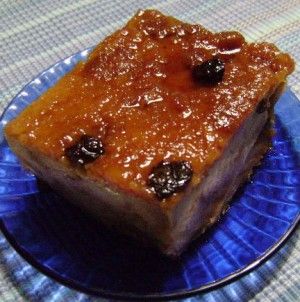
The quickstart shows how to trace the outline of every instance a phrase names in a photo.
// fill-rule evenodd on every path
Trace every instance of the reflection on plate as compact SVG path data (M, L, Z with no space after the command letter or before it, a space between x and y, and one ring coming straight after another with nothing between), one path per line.
M18 160L12 153L3 137L3 126L52 85L79 61L86 58L89 50L85 50L66 59L46 70L24 88L10 104L4 113L0 121L0 223L2 231L13 246L26 260L45 273L60 282L85 292L111 297L126 298L167 298L183 296L214 288L237 277L254 268L263 261L282 244L299 222L300 212L300 165L299 161L300 143L300 103L292 92L288 90L282 97L276 106L276 134L273 139L273 147L265 157L261 165L255 172L251 182L245 185L242 192L237 196L225 216L203 237L192 244L179 260L170 260L149 249L144 249L126 238L112 233L75 207L68 204L47 187L38 185L36 178L31 174L23 170Z

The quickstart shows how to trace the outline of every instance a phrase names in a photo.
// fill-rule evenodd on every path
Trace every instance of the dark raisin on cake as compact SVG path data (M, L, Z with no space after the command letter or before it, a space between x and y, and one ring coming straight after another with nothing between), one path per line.
M199 65L194 66L192 70L192 73L194 80L200 83L210 85L214 85L222 81L225 69L225 64L218 58L214 58L210 60L208 60Z
M66 149L65 153L70 162L74 164L83 165L91 162L97 159L99 156L104 154L104 147L102 141L94 137L86 135L85 135L81 137L79 141L72 146Z
M193 173L192 168L189 162L185 161L179 161L167 162L161 161L157 166L153 168L149 176L148 181L148 185L153 188L158 198L162 199L168 197L174 193L183 190L191 180Z
M261 101L260 102L257 107L256 110L257 113L259 114L265 112L270 107L270 103L268 99L266 98Z

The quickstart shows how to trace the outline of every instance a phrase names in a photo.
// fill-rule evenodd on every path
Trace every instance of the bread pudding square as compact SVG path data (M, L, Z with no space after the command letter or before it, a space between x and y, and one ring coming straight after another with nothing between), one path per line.
M212 33L200 25L191 25L165 15L155 10L145 10L137 13L125 26L102 41L93 49L86 61L80 63L6 126L5 133L8 142L23 164L70 201L87 210L105 224L120 231L154 244L164 253L171 256L177 256L187 247L188 243L217 221L238 188L248 179L253 167L258 164L271 143L273 108L284 88L287 76L294 70L294 63L289 55L281 52L271 43L247 43L241 34L233 31L229 32Z

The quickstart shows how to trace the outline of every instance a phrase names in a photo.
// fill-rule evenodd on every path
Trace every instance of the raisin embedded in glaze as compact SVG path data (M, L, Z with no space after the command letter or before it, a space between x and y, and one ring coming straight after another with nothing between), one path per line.
M215 59L208 60L199 65L194 66L192 70L192 75L195 81L200 83L202 84L213 85L218 83L222 81L225 69L225 65L223 61L222 61L218 58L213 58Z
M148 185L153 188L158 198L162 199L168 197L174 193L183 190L191 180L193 173L190 163L184 161L180 161L166 162L162 161L159 165L153 168L149 176L148 181Z
M99 156L104 154L104 148L102 143L99 139L89 136L85 135L81 137L81 138L76 144L66 149L65 153L70 162L74 164L83 165L92 162L98 158Z
M99 139L89 136L84 135L82 139L83 143L83 146L88 153L91 157L96 158L100 155L104 154L104 150L102 142Z

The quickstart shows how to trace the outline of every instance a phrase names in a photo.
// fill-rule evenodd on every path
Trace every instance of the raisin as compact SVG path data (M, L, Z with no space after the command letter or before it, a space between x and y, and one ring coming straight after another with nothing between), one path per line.
M80 139L76 144L66 149L65 154L72 164L84 165L93 161L99 157L99 156L104 154L105 150L104 151L103 143L98 139L94 137L85 135L80 138Z
M212 85L216 84L222 81L225 69L225 64L218 58L214 58L210 60L208 60L199 65L194 66L192 70L192 75L195 81L201 83L201 84Z
M256 108L256 113L258 113L259 114L264 112L268 110L270 106L269 101L268 99L264 99L261 101L260 102Z
M190 163L183 161L177 161L169 162L161 161L157 166L153 168L148 178L148 185L153 188L158 198L162 199L168 197L174 193L183 190L191 180L193 173Z

